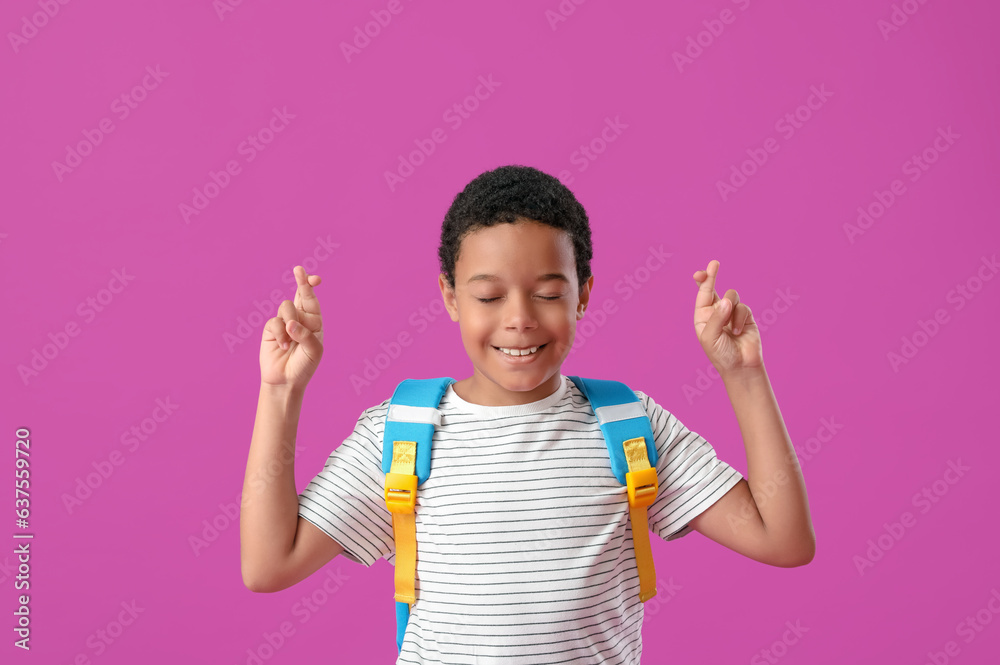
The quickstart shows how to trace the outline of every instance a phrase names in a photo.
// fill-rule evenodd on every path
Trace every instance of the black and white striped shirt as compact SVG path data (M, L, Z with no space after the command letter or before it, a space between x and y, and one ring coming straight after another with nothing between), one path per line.
M626 489L613 475L604 438L590 404L573 382L563 375L559 390L542 400L517 406L486 406L467 403L449 387L440 404L442 420L433 437L431 476L419 487L416 503L417 562L414 603L397 664L507 663L586 664L593 663L639 665L642 648L641 631L643 616ZM336 540L344 549L343 556L370 568L380 557L395 565L392 520L384 501L384 475L381 468L384 429L389 399L362 412L353 433L331 453L324 467L299 496L299 514ZM668 542L692 531L688 523L731 489L744 476L718 457L710 444L640 391L635 391L651 420L658 456L658 495L647 511L651 531Z

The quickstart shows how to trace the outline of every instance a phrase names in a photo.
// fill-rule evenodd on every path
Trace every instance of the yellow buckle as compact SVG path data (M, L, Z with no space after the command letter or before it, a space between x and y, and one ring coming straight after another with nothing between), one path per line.
M385 475L385 498L388 510L392 513L414 513L418 479L416 475L395 473L390 472Z
M655 468L649 468L627 472L626 475L629 503L631 507L646 507L653 503L657 494L658 484L657 474Z

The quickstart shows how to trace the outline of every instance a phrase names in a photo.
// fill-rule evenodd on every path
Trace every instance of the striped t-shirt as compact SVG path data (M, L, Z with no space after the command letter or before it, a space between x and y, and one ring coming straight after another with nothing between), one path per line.
M432 474L418 490L416 502L416 596L397 663L416 664L640 664L642 612L626 490L613 475L604 438L590 404L572 381L563 375L559 390L542 400L517 406L484 406L466 402L449 386L439 406L442 418L432 440ZM344 549L344 557L369 567L382 557L395 566L392 520L384 502L383 435L389 400L363 411L352 434L330 455L324 467L299 496L299 514L336 540ZM690 533L689 523L742 479L741 473L717 458L713 446L642 392L635 391L651 420L658 456L658 495L647 510L650 530L665 541Z

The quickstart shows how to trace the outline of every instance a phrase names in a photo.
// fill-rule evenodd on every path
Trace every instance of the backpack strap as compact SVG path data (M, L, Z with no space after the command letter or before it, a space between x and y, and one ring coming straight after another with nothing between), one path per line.
M428 479L431 469L432 440L435 429L441 423L441 413L437 408L448 386L456 380L449 377L422 379L405 379L397 386L390 401L384 430L382 468L385 478L385 500L393 521L393 532L396 550L395 571L395 592L397 628L396 643L400 652L411 607L416 600L415 593L416 542L415 525L415 507L417 488Z
M589 379L572 376L570 378L589 401L599 422L609 453L612 471L620 483L627 486L634 549L640 582L639 598L643 603L656 595L655 571L649 537L647 508L655 500L658 488L656 465L658 457L650 420L639 399L627 385L617 381Z

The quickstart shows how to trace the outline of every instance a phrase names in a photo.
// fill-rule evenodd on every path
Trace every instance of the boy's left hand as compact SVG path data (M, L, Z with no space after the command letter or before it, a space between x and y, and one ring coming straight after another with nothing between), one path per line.
M696 271L692 277L699 284L694 315L694 326L700 342L707 355L721 375L739 370L763 367L761 338L750 308L741 303L737 291L733 289L727 291L724 298L720 298L714 287L720 265L716 259L708 264L707 270ZM728 303L728 307L722 307L722 303Z

